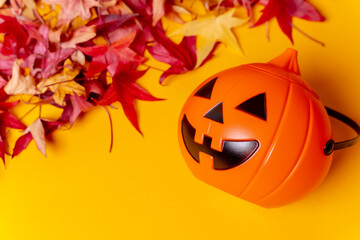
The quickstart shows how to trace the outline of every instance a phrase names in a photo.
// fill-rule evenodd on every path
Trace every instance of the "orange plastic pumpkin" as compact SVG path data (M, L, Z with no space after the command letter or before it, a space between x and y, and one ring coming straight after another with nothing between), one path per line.
M332 152L334 145L332 138L332 130L327 112L316 93L300 76L297 60L297 54L296 50L288 49L285 53L267 63L258 63L240 66L215 74L199 86L191 95L186 102L181 112L179 124L179 142L182 153L189 168L197 178L222 190L246 200L264 207L275 207L287 204L299 199L314 189L322 182L328 171L332 161Z

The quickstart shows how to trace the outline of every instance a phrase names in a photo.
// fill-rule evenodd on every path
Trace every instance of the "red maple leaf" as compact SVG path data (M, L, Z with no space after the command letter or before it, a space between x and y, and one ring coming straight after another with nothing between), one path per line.
M4 38L3 45L1 49L1 53L4 55L11 55L15 54L19 57L23 57L25 52L20 50L24 49L27 43L28 39L28 35L26 31L23 26L19 23L17 19L12 17L1 15L0 16L0 33L4 33Z
M46 79L58 71L61 66L58 65L76 51L72 48L68 48L54 47L50 48L49 35L49 27L44 24L34 31L29 29L29 35L32 39L36 40L32 47L31 53L25 60L23 64L24 67L29 67L31 72L32 76ZM36 76L40 74L42 76Z
M132 33L121 36L114 42L109 45L96 45L89 47L85 47L77 46L77 48L85 54L89 56L93 57L90 63L88 72L87 72L86 76L92 76L103 71L107 69L112 76L114 76L119 65L123 65L132 64L137 65L146 60L133 51L129 47L136 35L136 31L132 32Z
M69 95L72 108L72 112L69 119L71 126L74 124L75 120L79 117L82 112L84 112L88 111L94 107L94 105L86 100L85 97L81 96L78 96L75 92L74 95Z
M292 33L292 18L295 17L311 21L324 21L325 19L314 7L304 0L268 0L268 1L265 7L262 11L262 14L260 18L254 25L254 27L262 24L274 17L276 18L279 25L281 29L289 39L293 42Z
M13 150L12 158L18 155L25 149L26 149L29 144L33 139L31 132L29 132L24 135L23 135L16 141L15 146Z
M108 34L118 29L127 22L137 16L137 14L120 15L114 14L111 14L107 15L100 15L99 17L92 20L86 24L88 26L95 25L98 32L103 35Z
M149 27L149 30L154 40L153 44L147 48L152 56L159 61L169 64L170 68L163 73L160 78L160 84L164 81L167 76L174 74L180 74L194 69L196 65L197 61L196 50L196 36L184 37L180 44L176 44L166 36L162 27L160 23L158 23L156 28ZM213 53L216 48L218 44L215 44L213 49L208 56L201 64L202 65L206 62L212 57Z
M195 68L197 58L196 57L196 37L184 37L181 43L178 45L174 43L162 34L157 35L157 41L151 46L147 47L150 53L155 59L162 62L167 63L172 66L162 74L160 78L160 84L164 81L166 77L172 74L177 74L184 73Z
M1 54L1 50L3 49L3 45L4 44L0 43L0 73L5 74L3 75L10 76L12 73L13 65L15 60L17 59L16 55L8 55L8 56Z
M2 33L4 38L0 45L0 72L6 75L6 76L10 76L12 72L12 68L14 61L18 58L25 59L28 55L29 50L27 45L29 41L29 35L26 29L31 29L35 25L28 22L26 23L20 22L15 18L7 16L0 15L0 33Z
M0 102L0 156L2 159L4 163L5 161L5 156L7 145L7 144L6 128L21 129L23 130L27 127L19 121L19 120L8 111L10 109L17 105L20 102Z
M116 73L113 77L113 83L109 87L101 100L97 102L100 105L108 105L118 101L121 103L123 109L125 114L134 127L141 133L139 126L136 109L135 108L135 100L153 101L162 100L153 96L147 91L141 87L137 83L136 85L136 80L142 76L147 72L145 71L138 71L127 69L118 69Z

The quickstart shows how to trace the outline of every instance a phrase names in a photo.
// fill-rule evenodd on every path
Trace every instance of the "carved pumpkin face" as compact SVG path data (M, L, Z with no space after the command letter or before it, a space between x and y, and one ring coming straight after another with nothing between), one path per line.
M244 65L223 71L211 77L199 86L191 95L186 102L181 112L179 124L179 142L182 153L189 168L197 178L220 189L251 202L266 207L280 206L295 201L316 187L325 177L331 164L332 154L326 155L324 151L325 144L332 138L332 131L327 113L318 96L300 76L296 59L296 51L289 49L282 55L266 64L254 64Z

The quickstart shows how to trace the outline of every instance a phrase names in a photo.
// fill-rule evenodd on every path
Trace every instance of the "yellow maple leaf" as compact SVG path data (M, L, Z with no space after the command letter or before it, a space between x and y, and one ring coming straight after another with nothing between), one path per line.
M64 105L64 99L67 94L73 95L75 93L80 96L86 96L85 88L81 85L74 81L72 81L79 73L81 69L80 66L73 64L70 59L67 59L64 64L64 69L59 73L51 77L40 82L37 86L39 92L43 93L49 90L53 92L53 98L56 103L60 105Z
M186 36L199 36L203 38L205 42L197 51L197 62L196 67L198 67L205 59L209 54L213 48L215 44L219 41L236 49L242 50L240 45L237 39L233 33L231 29L235 27L239 26L247 22L247 19L242 19L234 17L233 16L235 9L232 9L222 15L216 16L213 11L203 16L199 16L196 20L189 22L185 24L171 35L180 34Z

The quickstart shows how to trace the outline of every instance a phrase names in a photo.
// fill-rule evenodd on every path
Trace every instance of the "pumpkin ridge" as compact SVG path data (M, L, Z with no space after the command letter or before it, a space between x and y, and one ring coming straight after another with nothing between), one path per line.
M266 200L267 197L271 197L272 194L276 194L276 191L282 187L286 183L289 178L291 178L293 172L296 171L296 170L300 163L303 158L304 151L309 143L310 131L313 127L312 120L313 122L313 113L312 115L313 109L312 102L310 101L310 97L308 93L305 91L307 98L309 106L309 115L307 129L306 137L301 149L302 149L301 153L299 155L298 159L294 165L294 166L290 172L278 186L274 187L274 189L265 195L260 199L255 202L258 203L265 200Z
M272 154L272 150L273 150L276 144L275 144L279 134L279 131L275 131L275 133L272 139L271 145L270 146L267 151L266 155L264 159L257 169L253 175L249 180L247 186L240 192L239 196L242 197L250 188L251 190L251 186L255 178L259 172L261 168L265 165L269 158ZM276 129L278 129L281 125L282 121L283 121L286 110L289 106L288 101L292 87L291 89L291 85L290 81L288 86L285 103L281 113L281 119L280 117L278 124L277 122Z

